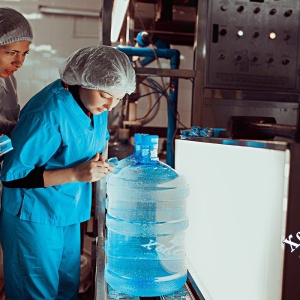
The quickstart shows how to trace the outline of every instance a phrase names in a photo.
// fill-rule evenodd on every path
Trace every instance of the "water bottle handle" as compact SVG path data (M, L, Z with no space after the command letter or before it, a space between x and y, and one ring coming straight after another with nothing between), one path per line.
M106 159L105 162L106 162L112 167L116 166L117 164L118 166L119 161L117 157L111 157L113 158Z

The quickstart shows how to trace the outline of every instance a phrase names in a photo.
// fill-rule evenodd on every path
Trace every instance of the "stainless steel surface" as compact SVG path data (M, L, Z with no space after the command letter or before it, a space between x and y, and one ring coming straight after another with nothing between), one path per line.
M269 149L284 151L288 149L288 143L285 141L272 141L256 140L238 139L240 140L235 139L225 138L211 138L199 137L195 137L193 138L189 138L184 141L189 142L199 142L217 144L227 145L242 146L258 148Z
M102 43L104 45L111 45L110 35L111 27L111 18L113 5L113 1L109 0L101 0L102 17L100 19L100 43Z
M204 79L205 77L205 63L207 54L206 45L207 18L207 12L208 0L198 0L197 9L197 13L195 25L195 30L194 45L193 49L194 53L194 64L195 76L193 79L193 94L192 98L191 119L191 124L197 126L195 125L203 126L204 115L203 104Z
M105 258L104 247L105 239L102 237L98 237L96 247L96 260L95 279L95 283L94 281L95 289L95 299L103 300L107 300L108 299L107 290L107 285L104 278Z
M194 292L191 290L190 286L192 285L192 281L190 282L188 281L189 284L186 284L179 290L178 291L168 295L161 296L157 297L161 300L204 300L203 296L199 293L200 297ZM95 296L95 300L102 300L106 299L111 300L140 300L140 297L136 296L130 296L115 290L108 286L107 289L106 298L101 298L101 296ZM150 298L152 297L148 298L146 299L152 299Z
M298 99L299 95L298 93L275 93L272 91L264 91L242 90L225 89L215 88L204 88L204 98L223 99L248 100L253 101L262 101L260 100L271 102L280 102L280 101L288 103L298 103Z
M258 116L275 117L277 124L284 124L293 125L297 124L298 110L298 103L269 101L263 101L265 100L258 101L230 99L222 99L204 98L203 109L204 120L202 125L205 127L226 127L228 120L230 116Z
M191 292L188 286L186 284L183 288L176 292L172 294L167 295L158 297L161 300L195 300L195 299L191 293ZM109 300L139 300L140 298L141 297L130 296L121 293L110 288L108 290ZM148 298L146 299L150 299L152 298Z
M298 121L299 107L299 66L300 62L299 51L300 32L299 27L299 1L288 0L276 1L267 0L263 1L239 1L199 0L196 25L207 29L200 37L198 32L195 37L195 72L192 115L192 125L215 127L225 127L230 116L235 115L246 115L271 116L275 117L278 123L295 125ZM276 34L274 41L269 37L272 32ZM236 34L241 30L241 35Z
M217 0L209 1L207 44L208 54L206 72L206 86L222 86L226 88L231 88L239 89L252 88L256 90L289 91L298 91L299 14L299 1L290 0L272 1L227 1L227 3ZM273 32L275 39L269 38Z
M94 287L94 291L95 299L103 300L107 300L107 285L104 278L105 256L104 247L106 235L105 224L105 219L106 203L105 205L106 197L106 177L95 183L95 215L97 230L97 235L95 249L95 262ZM108 157L108 144L105 149L102 153L105 157Z
M166 69L150 68L146 68L136 67L135 70L137 75L146 76L154 76L169 77L188 78L193 78L195 75L195 71L191 70L177 69Z

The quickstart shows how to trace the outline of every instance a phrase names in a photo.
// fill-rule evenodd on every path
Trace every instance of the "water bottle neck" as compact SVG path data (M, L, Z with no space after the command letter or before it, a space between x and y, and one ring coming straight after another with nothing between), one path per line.
M142 137L147 135L149 134L139 133L135 133L134 136L134 153L133 153L135 157L139 157L141 153L141 151L143 140L142 142L143 138Z
M139 156L141 153L141 144L135 144L134 149L134 154L135 156Z
M147 147L143 147L141 148L141 152L140 161L143 162L154 162L159 160L157 153L157 148Z
M153 161L157 161L159 160L158 155L158 149L156 147L152 149L151 148L150 146L150 160Z

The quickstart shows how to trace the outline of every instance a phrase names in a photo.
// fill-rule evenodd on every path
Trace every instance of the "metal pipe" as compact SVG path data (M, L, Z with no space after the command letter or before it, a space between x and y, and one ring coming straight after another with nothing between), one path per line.
M170 166L174 168L175 155L173 149L173 138L175 134L176 128L177 103L178 93L178 78L171 78L171 83L173 80L172 88L170 89L168 105L168 117L167 140L167 148L166 163ZM126 46L117 46L116 48L124 53L129 56L134 56L147 57L155 59L156 57L161 58L165 58L170 60L170 65L171 69L178 69L180 61L180 52L176 49L157 49L141 48Z

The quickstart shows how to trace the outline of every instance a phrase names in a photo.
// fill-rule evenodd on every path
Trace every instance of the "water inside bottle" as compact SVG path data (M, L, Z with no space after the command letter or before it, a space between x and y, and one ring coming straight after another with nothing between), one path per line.
M186 202L189 192L189 188L184 177L179 175L176 171L167 165L157 160L150 161L145 158L124 168L118 173L110 177L107 191L109 198L106 217L107 233L107 240L105 246L107 261L105 272L106 281L116 290L135 296L156 296L169 294L181 288L185 283L187 276L187 272L185 264L185 230L188 225L188 219L186 213Z

